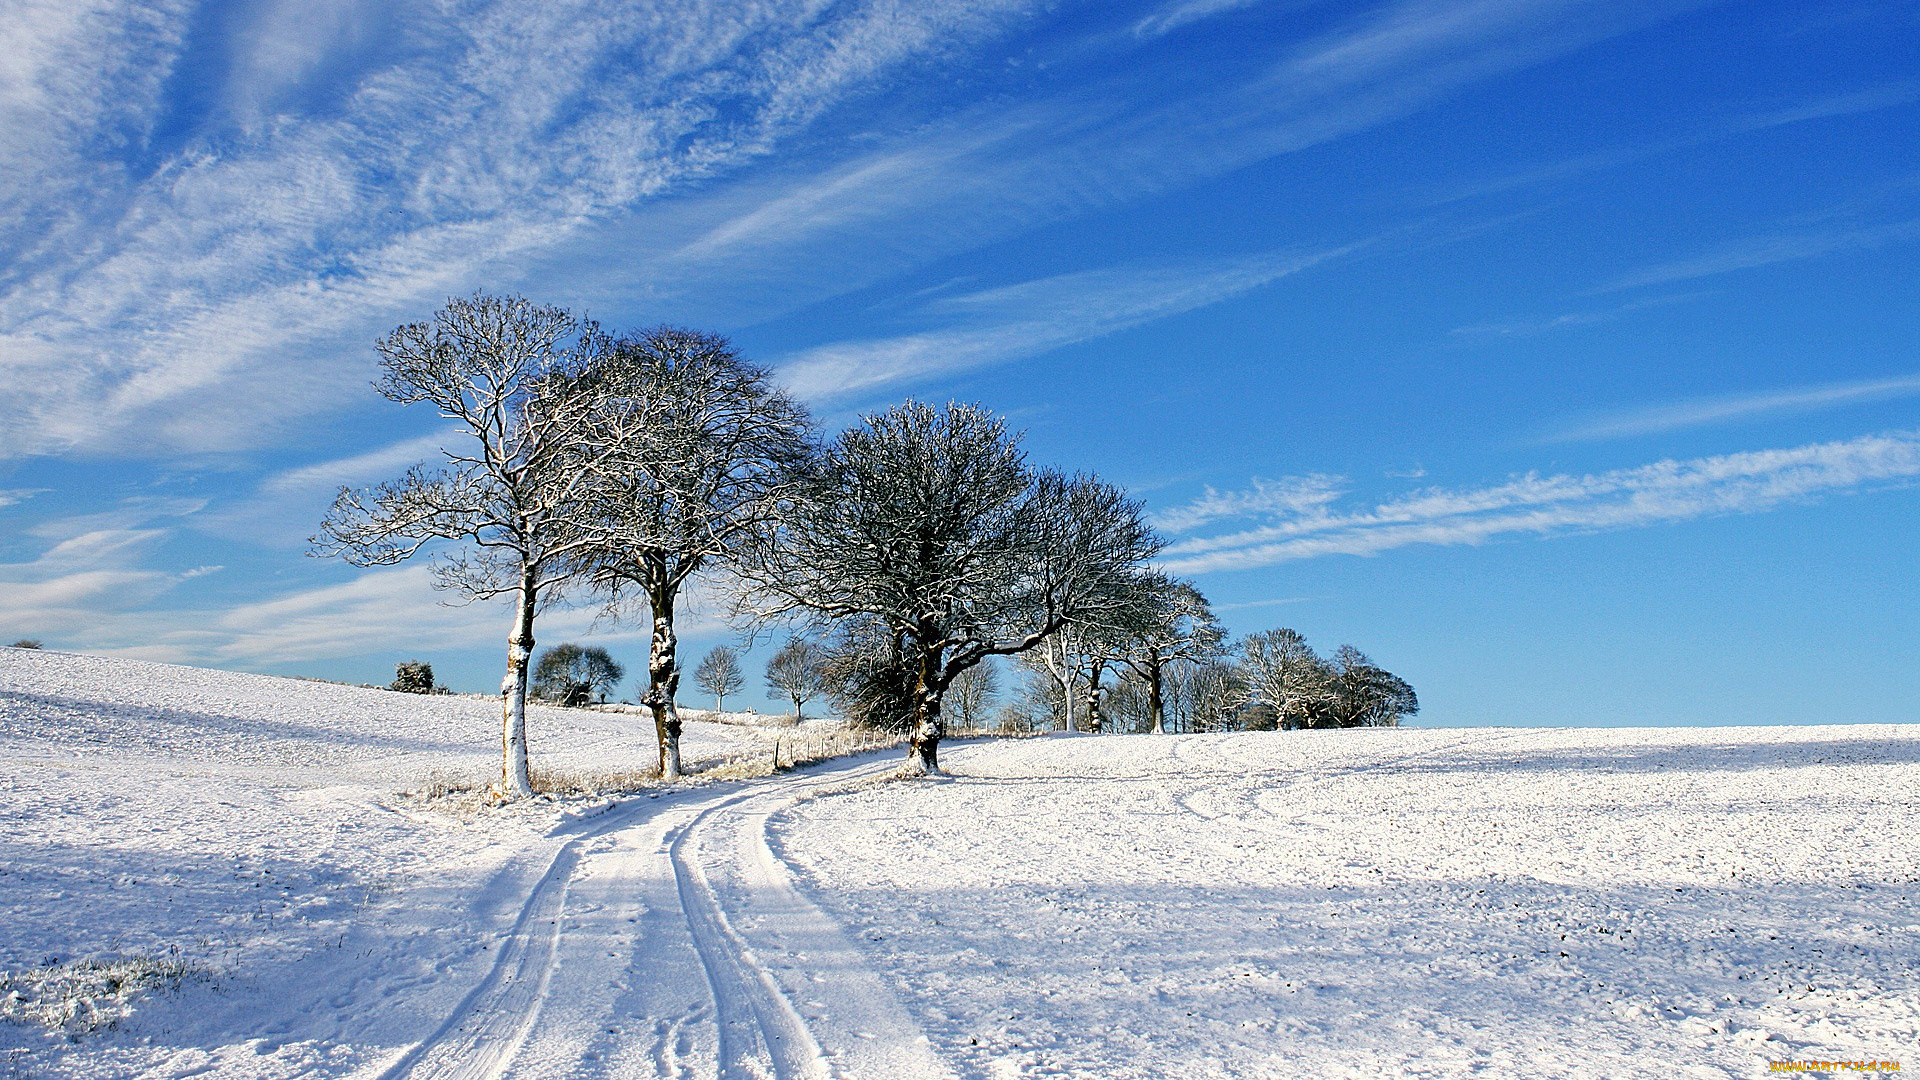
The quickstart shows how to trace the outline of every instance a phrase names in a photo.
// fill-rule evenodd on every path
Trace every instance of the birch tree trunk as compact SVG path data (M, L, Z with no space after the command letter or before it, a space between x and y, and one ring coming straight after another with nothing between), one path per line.
M1163 665L1156 656L1148 666L1149 707L1151 722L1151 733L1156 734L1165 734L1163 678Z
M673 595L656 591L650 598L654 617L649 664L649 688L645 698L654 716L659 749L661 778L665 780L679 779L683 775L680 748L682 725L675 702L679 678L677 662L677 640L674 628Z
M501 793L514 798L530 797L533 793L530 783L527 747L526 705L529 660L534 645L533 628L537 596L535 582L531 574L523 574L521 585L516 594L516 616L509 642L507 671L502 683L503 703L503 764Z

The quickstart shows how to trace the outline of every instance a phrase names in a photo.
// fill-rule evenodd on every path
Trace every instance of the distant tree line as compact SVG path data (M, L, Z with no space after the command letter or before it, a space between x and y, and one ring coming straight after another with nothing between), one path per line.
M532 663L538 614L561 599L591 600L612 619L643 618L650 629L646 692L664 778L681 774L677 610L688 583L698 576L725 583L741 626L791 632L766 669L767 688L802 709L823 694L850 720L907 734L910 770L935 773L950 711L965 727L980 726L997 691L996 664L1009 657L1029 676L1021 704L1030 721L1089 731L1191 731L1241 726L1332 727L1393 723L1417 709L1411 688L1348 647L1323 660L1289 630L1229 643L1201 594L1149 568L1161 545L1136 501L1096 477L1033 466L1003 420L974 405L907 403L865 416L832 439L818 439L807 411L721 337L666 325L617 336L562 309L479 292L380 339L380 393L401 404L428 404L468 433L463 445L372 489L342 489L314 539L314 551L365 566L391 565L431 549L439 585L468 598L512 601L504 680L502 794L529 795L525 704L529 695L569 705L603 698L624 675L603 650L561 645ZM719 708L745 684L737 654L711 652L694 675Z

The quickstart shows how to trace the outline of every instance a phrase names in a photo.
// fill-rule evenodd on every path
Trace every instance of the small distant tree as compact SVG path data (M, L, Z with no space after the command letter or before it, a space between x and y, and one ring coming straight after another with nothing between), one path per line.
M696 668L694 675L696 684L704 691L715 697L715 712L724 712L724 700L727 695L737 692L744 687L745 681L735 650L722 644L709 651Z
M1027 693L1035 718L1051 718L1062 732L1076 732L1076 703L1082 699L1077 689L1081 683L1080 651L1074 627L1066 626L1050 635L1034 648L1018 656L1017 661L1028 673Z
M1132 734L1152 731L1148 691L1145 680L1131 669L1122 669L1120 676L1104 696L1102 714L1115 732Z
M478 293L448 302L430 321L400 326L377 343L383 376L376 386L382 395L403 405L426 403L463 426L473 441L437 467L418 464L398 479L364 490L342 488L311 544L316 555L337 556L356 566L393 566L438 543L437 585L471 600L511 597L513 614L503 683L502 793L510 797L530 797L525 706L536 616L579 571L579 558L601 538L581 498L589 470L587 427L594 405L573 374L602 342L595 328L559 308L533 304L525 298Z
M532 685L533 696L548 702L569 707L583 706L597 700L603 703L612 690L625 676L624 670L604 648L566 643L546 650L536 664Z
M407 661L397 664L395 677L389 685L389 689L394 691L421 694L432 694L437 692L434 673L429 662L420 661Z
M1376 665L1361 651L1349 644L1337 650L1331 662L1332 703L1327 713L1328 726L1349 727L1376 726L1397 726L1402 718L1417 714L1419 709L1417 695L1409 684Z
M998 677L995 664L990 661L984 661L957 675L948 691L948 698L953 712L962 727L976 730L985 726L990 714L992 704L998 693Z
M37 650L43 648L43 644L39 639L23 638L13 643L10 647L18 649L24 649Z
M794 636L772 656L766 668L765 674L767 689L793 702L795 722L801 721L804 703L819 695L825 687L825 653L816 643L802 636Z

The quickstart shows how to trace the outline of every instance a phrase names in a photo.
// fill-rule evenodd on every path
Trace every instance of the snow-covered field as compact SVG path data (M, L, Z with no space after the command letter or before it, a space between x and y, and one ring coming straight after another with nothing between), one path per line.
M18 977L84 958L183 965L177 988L165 967L119 1026L72 1041L25 1023L0 1024L0 1076L704 1077L1759 1076L1771 1060L1920 1060L1920 732L1900 726L1638 730L1422 730L1042 739L948 747L946 780L880 784L892 755L626 801L456 814L398 794L433 772L488 774L498 749L493 705L69 655L0 650L0 973ZM639 767L651 753L646 725L621 714L536 710L530 719L535 762L586 770ZM750 728L698 724L688 746L709 760L764 745Z

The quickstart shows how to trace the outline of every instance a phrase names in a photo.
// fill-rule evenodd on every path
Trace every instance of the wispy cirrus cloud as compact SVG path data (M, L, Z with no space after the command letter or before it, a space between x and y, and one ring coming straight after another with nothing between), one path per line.
M13 454L68 450L145 455L251 447L307 413L337 406L371 363L364 343L382 328L483 281L506 288L536 273L544 291L673 309L725 325L806 304L1031 226L1218 174L1404 116L1462 87L1686 11L1692 0L1395 0L1359 13L1333 12L1330 27L1228 85L1167 95L1128 64L1105 64L1100 76L936 109L835 145L878 147L849 157L817 147L760 175L748 168L788 151L815 122L908 65L957 54L1048 5L1026 0L896 6L875 0L819 7L760 0L672 5L477 3L454 18L429 5L332 4L328 34L285 0L259 6L229 29L219 59L196 45L188 8L99 1L89 6L31 5L46 47L10 83L25 170L0 170L0 202L29 232L0 235L0 378L28 390L0 420L0 442ZM913 369L915 348L997 353L1002 345L977 338L896 348L893 367ZM219 106L195 115L168 88L204 83ZM1149 39L1121 32L1100 47L1148 49Z
M394 476L416 463L440 461L443 447L453 446L464 432L450 428L442 431L397 442L358 454L285 470L268 477L259 484L260 493L271 496L311 493L317 491L330 493L341 486L362 485Z
M1249 488L1223 492L1208 486L1201 497L1186 505L1158 512L1151 517L1156 529L1175 534L1187 533L1216 521L1266 516L1305 518L1323 515L1342 494L1343 478L1324 474L1276 479L1254 478Z
M1920 374L1877 379L1859 380L1749 394L1702 398L1630 411L1573 425L1546 438L1547 442L1593 441L1636 436L1760 417L1792 414L1920 395Z
M1483 323L1455 328L1450 333L1462 337L1511 337L1539 335L1559 330L1610 323L1640 311L1689 302L1712 294L1696 291L1650 298L1596 311L1581 311L1546 317Z
M0 169L0 206L39 231L0 233L0 372L25 393L0 421L9 451L212 449L248 444L286 418L323 407L366 365L364 346L342 353L400 315L467 288L484 269L510 267L652 199L757 160L886 70L984 33L1021 9L1018 1L897 8L856 2L823 12L768 1L686 6L531 4L499 0L444 18L425 5L401 7L400 49L315 53L311 42L353 43L372 6L356 6L331 36L296 4L267 5L229 34L230 64L188 48L190 11L153 5L29 6L34 60L14 62L0 91L11 149L32 168ZM170 71L185 64L218 86L216 108L173 150L150 138L187 104L163 95Z
M171 521L194 513L205 504L200 500L131 500L113 511L47 520L30 529L28 534L49 543L32 560L0 564L0 625L16 631L56 637L84 625L111 620L156 601L183 582L218 571L217 565L163 571L148 565L158 548L172 533Z
M712 201L720 219L689 229L694 234L645 264L644 275L662 282L710 281L751 266L767 314L787 310L1046 222L1087 212L1341 138L1415 112L1463 86L1542 62L1699 6L1696 0L1609 4L1579 0L1399 0L1347 16L1228 85L1142 104L1141 89L1120 74L1082 80L1069 91L966 109L831 168L784 178L750 194L727 191Z
M1827 228L1775 234L1739 240L1706 253L1660 264L1619 278L1593 291L1599 294L1692 280L1787 262L1814 258L1844 251L1869 249L1920 237L1920 217L1863 226Z
M941 328L884 338L835 343L806 350L779 366L780 377L798 396L820 400L1035 355L1225 300L1354 249L1350 247L1310 254L1276 253L1244 258L1175 265L1121 267L1057 275L1004 287L935 299L921 306L920 317L949 323Z
M1161 565L1171 573L1191 574L1255 568L1335 554L1368 555L1414 545L1467 545L1511 536L1549 536L1673 523L1706 517L1760 512L1793 502L1885 484L1910 484L1920 479L1920 432L1899 432L1847 440L1651 464L1595 474L1524 475L1500 484L1464 489L1427 488L1358 509L1342 509L1324 477L1304 484L1317 495L1298 509L1263 497L1258 486L1247 493L1209 493L1182 514L1170 512L1175 523L1220 521L1217 507L1274 505L1266 523L1213 536L1190 536L1168 546ZM1286 482L1268 482L1269 489L1283 489Z
M1225 13L1254 6L1264 0L1178 0L1163 6L1135 24L1132 32L1139 37L1157 37Z

